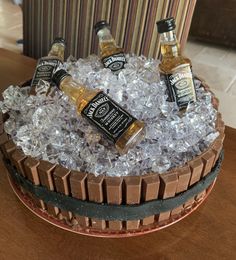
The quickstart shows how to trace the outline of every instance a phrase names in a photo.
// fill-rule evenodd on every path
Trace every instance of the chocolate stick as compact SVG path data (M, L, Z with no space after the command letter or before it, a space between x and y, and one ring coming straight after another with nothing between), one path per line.
M177 169L178 182L176 190L176 194L180 193L187 190L188 188L191 176L191 171L189 166L184 166L182 167ZM171 216L176 217L181 214L181 213L183 210L183 205L181 205L175 208L171 211Z
M55 185L55 187L56 191L64 194L68 196L70 195L70 189L68 184L68 180L70 172L71 171L67 169L60 165L58 165L54 168L53 173L53 178ZM60 209L62 217L68 220L69 220L72 218L72 214L71 212Z
M142 177L142 201L148 201L152 200L157 199L159 191L160 181L159 175L155 173L156 174L149 174L145 176ZM141 222L142 225L148 225L154 223L155 219L155 215L153 215L143 219Z
M52 172L56 165L51 163L47 161L41 160L39 165L38 166L38 170L39 178L41 185L42 185L48 188L49 190L54 191L54 185L52 176ZM57 217L59 213L59 209L48 203L46 205L48 214L52 215L56 217Z
M10 159L11 158L11 154L16 150L16 146L14 142L11 139L9 140L3 144L1 146L2 153L3 153L6 159Z
M174 172L171 172L160 174L160 185L159 194L159 198L164 199L172 197L176 196L175 195L178 183L178 177L177 172L173 171ZM158 217L158 222L162 223L169 220L169 219L171 212L169 211L165 211L167 212L160 213Z
M0 146L6 143L9 139L8 140L8 136L4 131L1 135L0 133Z
M39 166L39 161L31 157L29 157L24 161L23 165L26 177L29 180L35 185L40 185L39 177L37 169L38 164ZM45 203L41 200L37 198L32 194L28 193L36 205L44 210L45 210Z
M24 161L27 157L23 152L22 150L18 150L18 149L14 151L11 156L11 160L13 164L16 168L18 173L25 177L26 177L25 172L23 167L23 163Z
M105 185L106 189L107 203L110 204L120 205L122 202L122 185L123 179L118 177L105 177ZM123 226L122 223L122 221L116 220L112 221L108 221L108 225L109 229L114 230L121 230Z
M142 180L140 176L130 176L124 178L125 184L125 196L126 204L138 204L140 203L141 195L141 180ZM140 220L129 220L127 221L126 222L126 229L129 230L138 229L140 224Z
M189 187L193 185L194 184L199 181L202 175L203 167L204 166L202 161L201 158L196 158L189 162L188 163L188 164L190 168L191 172L191 176L190 180ZM195 199L196 198L192 197L184 204L184 209L190 209L195 201Z
M207 151L202 154L204 155L201 155L202 160L204 167L203 165L202 177L206 176L211 170L214 165L215 157L216 156L214 152L210 149L207 150Z
M71 173L69 177L70 185L71 189L72 197L76 198L80 200L84 200L88 199L86 192L86 186L87 178L87 174L77 171L71 171ZM78 222L79 226L84 227L88 227L89 225L89 218L84 216L76 215L75 216L75 217Z
M89 201L97 202L100 203L104 202L103 185L104 177L102 176L96 176L92 174L88 174L87 180L88 189L88 193ZM92 219L91 220L91 224L93 228L100 229L105 229L106 227L106 221L104 220L94 218Z

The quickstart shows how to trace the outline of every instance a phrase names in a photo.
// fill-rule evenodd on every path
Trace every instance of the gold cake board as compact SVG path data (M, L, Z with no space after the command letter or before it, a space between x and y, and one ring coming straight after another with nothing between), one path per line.
M194 202L193 206L189 209L185 210L179 215L171 218L163 224L158 223L158 222L151 225L141 227L137 230L129 230L131 231L125 230L116 231L108 230L110 231L97 230L89 227L85 228L82 228L78 226L74 226L67 224L64 220L60 220L55 217L50 215L45 211L35 206L30 197L23 193L11 178L8 173L8 179L11 187L15 194L22 203L32 212L37 216L47 222L64 230L83 235L91 236L95 237L114 238L130 237L142 235L157 231L168 227L178 222L186 217L195 211L206 199L212 190L214 185L216 181L216 177L213 182L207 189L205 195L199 200Z

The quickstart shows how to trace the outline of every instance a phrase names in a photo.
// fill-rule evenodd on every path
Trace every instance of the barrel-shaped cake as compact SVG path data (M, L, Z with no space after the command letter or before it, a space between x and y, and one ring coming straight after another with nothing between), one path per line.
M214 130L217 135L207 147L198 150L197 155L190 160L177 163L176 166L161 172L155 172L154 167L150 172L119 175L102 173L98 174L83 169L77 170L58 163L36 157L31 154L26 154L18 143L14 142L9 133L9 124L4 126L8 119L8 113L1 114L0 123L0 145L5 164L9 172L9 178L12 188L23 203L36 214L45 220L62 228L75 232L94 236L115 237L136 235L154 231L165 227L178 221L196 209L206 197L212 188L218 174L223 155L222 149L224 138L224 123L218 109L218 100L212 93L210 103L213 108L215 115ZM207 93L211 93L210 89L203 80L198 80L201 88ZM145 73L141 72L145 85L150 76L150 66ZM136 75L132 74L128 67L127 72L132 78L137 83ZM82 71L78 76L83 77L86 71ZM11 124L11 132L15 133ZM120 80L125 80L119 75ZM17 112L13 114L17 117Z
M220 134L208 149L200 155L188 162L183 166L162 174L152 173L141 176L113 177L91 174L68 169L60 165L56 165L44 160L38 160L24 154L4 131L4 116L1 115L1 130L0 143L5 162L9 171L9 176L15 190L24 203L36 213L50 222L67 229L77 232L91 235L112 236L126 235L132 233L137 234L154 230L163 227L176 221L196 207L205 196L207 191L212 183L208 183L208 187L202 187L201 191L191 197L191 193L181 200L181 196L192 189L211 173L214 167L217 163L222 149L224 137L224 125L220 113L217 113L216 128ZM171 208L165 211L160 206L160 212L156 209L151 208L150 212L158 212L158 213L142 217L149 212L147 202L161 202L157 206L164 203L169 198L177 198L178 200L172 201ZM218 107L217 99L213 97L212 101L215 107ZM136 211L128 212L132 205L136 207ZM74 201L65 200L65 196ZM143 212L145 204L147 211ZM138 209L138 206L143 206L143 208ZM70 208L75 210L74 212L69 210ZM41 187L45 189L36 190ZM203 85L208 89L207 85ZM153 207L154 204L148 206Z

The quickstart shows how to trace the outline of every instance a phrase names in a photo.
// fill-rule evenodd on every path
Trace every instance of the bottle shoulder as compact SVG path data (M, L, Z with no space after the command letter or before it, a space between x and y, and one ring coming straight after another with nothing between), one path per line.
M57 60L62 62L63 61L60 57L56 56L43 56L45 57L41 57L38 61L39 62L44 61Z
M109 48L108 48L101 50L101 57L104 58L108 57L115 54L122 53L123 53L123 48L119 47L115 46L117 47Z
M168 58L163 58L159 66L160 71L163 73L171 73L173 70L181 65L183 65L185 64L190 66L191 68L191 60L188 58L181 55L181 56L174 57Z

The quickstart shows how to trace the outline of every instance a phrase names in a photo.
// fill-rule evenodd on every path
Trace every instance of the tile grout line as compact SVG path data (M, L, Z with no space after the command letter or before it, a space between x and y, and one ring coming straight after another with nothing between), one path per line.
M233 84L236 80L236 74L230 82L227 88L226 88L224 92L226 93L230 93L228 91L230 90Z

